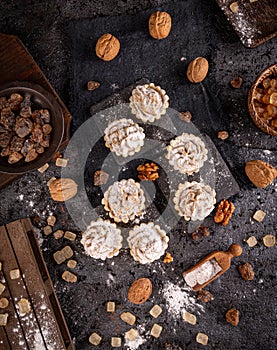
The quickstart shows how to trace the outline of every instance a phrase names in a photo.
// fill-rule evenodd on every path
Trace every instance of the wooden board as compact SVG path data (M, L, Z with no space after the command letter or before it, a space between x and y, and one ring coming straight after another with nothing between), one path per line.
M259 45L277 35L277 0L258 0L251 2L248 0L217 0L217 2L237 33L242 43L247 47L253 48ZM233 2L237 2L239 7L237 13L231 12L230 6Z
M62 110L65 124L64 135L62 143L60 148L65 147L69 141L70 135L70 124L72 117L70 113L59 96L53 88L32 57L19 39L15 36L11 35L7 35L0 33L0 85L3 85L9 82L16 81L27 81L41 85L55 97ZM0 189L4 187L22 175L13 175L0 173Z
M0 260L2 263L2 273L6 288L1 297L6 297L9 301L9 306L5 309L1 309L1 313L8 313L9 315L7 326L0 328L0 350L6 350L10 349L17 350L30 349L35 350L39 349L54 350L72 350L74 349L70 335L59 304L53 288L52 283L45 264L37 243L31 223L29 219L22 219L0 227ZM17 304L22 297L30 301L31 309L30 313L24 315L20 315ZM11 279L9 274L11 270L17 268L20 270L20 278L15 280Z

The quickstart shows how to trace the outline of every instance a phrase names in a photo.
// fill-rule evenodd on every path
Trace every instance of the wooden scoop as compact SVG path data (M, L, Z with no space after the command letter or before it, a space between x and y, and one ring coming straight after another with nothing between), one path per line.
M211 253L207 256L201 260L195 265L183 273L183 276L186 281L186 276L190 273L202 267L204 263L209 262L207 261L214 262L215 262L216 266L222 269L205 282L201 284L197 283L191 287L194 291L198 291L205 287L210 283L219 277L229 269L231 264L231 260L233 257L237 257L241 255L242 253L242 249L240 245L238 244L232 244L226 252L220 251L215 251Z

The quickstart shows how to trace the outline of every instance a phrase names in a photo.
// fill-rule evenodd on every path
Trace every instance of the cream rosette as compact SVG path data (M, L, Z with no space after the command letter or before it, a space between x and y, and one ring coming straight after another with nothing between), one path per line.
M198 220L202 220L210 214L214 208L216 194L214 189L207 185L194 181L192 182L186 182L183 184L179 184L178 189L175 194L173 201L175 205L175 208L180 216L183 216L186 221L190 220L194 221Z
M104 208L109 212L109 216L114 219L115 222L121 222L126 223L134 219L142 214L142 212L145 208L145 199L144 192L139 183L136 182L132 179L123 179L112 184L107 190L104 194L104 198L102 200L102 204L104 204Z
M143 223L131 230L127 239L129 246L130 250L130 254L133 256L134 260L144 264L150 263L160 258L165 252L168 246L169 237L167 236L165 231L158 226L151 222L147 224Z
M169 105L169 98L166 94L165 90L161 89L161 87L155 86L152 82L151 84L140 85L135 88L132 92L132 96L130 98L130 107L132 112L136 117L144 122L154 122L154 120L158 119L165 114L167 109Z
M167 152L166 157L169 160L169 164L172 165L175 170L177 170L183 174L191 175L198 172L204 163L207 159L207 155L208 151L206 148L204 143L201 138L192 134L184 133L172 140L167 148Z
M144 143L145 136L143 128L141 127L131 119L122 118L114 121L110 123L104 131L104 135L105 145L107 147L118 156L122 156L125 157L134 155L137 152L139 152Z
M104 221L100 219L96 221L92 221L84 232L82 236L81 242L83 245L86 253L93 258L98 259L104 260L107 258L111 258L114 256L118 255L120 250L122 246L122 242L123 238L121 234L121 230L117 228L115 224L108 221L108 220Z

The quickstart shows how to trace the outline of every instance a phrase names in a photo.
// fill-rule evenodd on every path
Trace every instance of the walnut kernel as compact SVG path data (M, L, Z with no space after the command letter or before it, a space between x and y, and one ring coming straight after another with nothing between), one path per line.
M233 203L228 201L224 199L219 204L215 215L214 218L215 223L221 223L222 226L226 226L229 222L230 218L231 218L233 213L235 209L235 207Z
M141 180L147 180L154 181L159 178L158 169L160 168L154 163L148 163L140 165L137 168L138 174L138 178Z

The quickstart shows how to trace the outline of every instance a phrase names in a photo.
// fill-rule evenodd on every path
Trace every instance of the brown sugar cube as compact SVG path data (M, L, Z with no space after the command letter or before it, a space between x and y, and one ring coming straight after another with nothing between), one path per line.
M115 303L113 302L108 302L107 305L107 312L114 312L115 310Z
M163 327L157 324L154 324L151 330L151 336L156 337L154 338L159 338L160 335L162 331Z
M246 264L239 265L238 268L240 274L243 279L248 280L253 280L255 275L253 269L252 265L249 263L244 263Z
M0 260L0 271L2 271L2 262Z
M222 140L226 140L229 136L228 132L226 131L219 131L217 135L218 138Z
M66 159L61 158L57 158L55 164L57 165L55 166L62 167L66 167L68 164L68 160Z
M62 230L58 230L53 233L55 234L53 234L55 239L59 239L63 237L64 233L64 231Z
M4 308L8 307L9 303L8 299L6 298L1 298L0 301L0 308Z
M106 184L109 178L109 174L105 172L102 170L96 170L94 174L94 185L96 186L100 186Z
M274 235L267 235L263 237L263 244L267 247L271 247L275 246L276 242L276 239Z
M13 280L20 278L20 273L19 269L12 269L14 270L10 270L10 278Z
M76 238L76 234L70 231L66 231L64 235L64 239L65 238L69 240L74 241Z
M253 219L259 222L262 222L264 219L266 215L266 213L261 210L258 210L254 213L253 218Z
M57 264L61 264L62 263L67 259L63 251L58 251L54 253L53 256L53 257Z
M74 269L77 265L77 261L75 260L70 259L67 263L67 267L68 267L72 269Z
M131 341L135 341L138 337L139 335L138 331L132 328L130 330L125 333L125 339Z
M47 183L48 188L52 182L56 180L56 177L52 177L52 179L51 177Z
M97 346L99 345L102 339L102 337L96 333L95 332L91 334L89 338L89 341L92 345Z
M156 318L162 313L162 309L159 305L155 304L157 305L154 305L150 311L151 312L149 312L152 317Z
M196 342L205 346L207 345L208 341L208 336L206 334L202 333L198 333L196 337Z
M7 324L8 318L8 314L6 313L4 314L0 314L0 326L6 326Z
M186 311L185 311L182 316L184 321L193 325L195 325L197 321L197 319L195 315L190 313Z
M50 226L54 226L56 222L56 217L52 215L51 215L49 216L48 216L47 220L47 224Z
M121 314L120 317L124 322L130 325L134 325L136 321L136 316L135 316L129 312L125 312Z
M21 315L24 315L30 312L31 311L31 307L29 302L26 298L22 298L17 304L19 308L19 311Z
M73 251L70 246L66 246L60 251L65 255L66 259L70 259L73 255L74 254Z
M48 236L49 235L52 233L52 227L48 225L43 228L44 234Z
M62 275L62 277L66 282L75 283L77 282L77 276L74 274L68 271L64 271Z
M226 314L226 321L234 326L237 326L239 322L239 311L233 308L229 310L228 310Z
M49 167L49 164L47 163L45 164L41 167L37 169L40 173L44 173Z
M250 236L246 241L246 242L250 248L254 247L258 242L256 238L254 236Z
M238 2L234 2L230 4L230 9L233 13L237 13L239 11L239 7Z
M111 346L114 347L121 347L121 338L117 337L112 337L111 340Z
M0 282L0 295L3 293L6 288L5 285Z
M87 90L89 91L93 91L97 89L99 86L100 88L100 83L96 81L88 81L87 84Z

